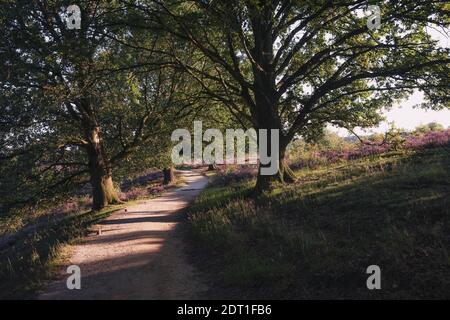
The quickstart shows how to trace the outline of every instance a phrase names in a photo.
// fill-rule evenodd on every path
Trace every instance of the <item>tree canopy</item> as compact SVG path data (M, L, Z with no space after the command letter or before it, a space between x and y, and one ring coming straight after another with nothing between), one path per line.
M164 37L156 33L132 31L120 22L126 17L125 7L117 2L105 1L86 1L81 4L83 21L80 30L70 30L66 28L64 6L68 3L60 1L8 1L1 4L3 38L7 44L0 53L3 69L0 79L2 121L1 126L2 148L0 157L5 170L15 168L16 176L5 192L15 196L14 189L21 190L22 201L40 197L44 190L48 192L65 187L69 189L75 184L90 182L94 193L94 209L118 200L112 182L112 168L122 171L141 170L143 166L164 166L168 161L166 154L170 143L170 133L176 125L177 119L181 119L193 110L186 110L194 101L190 93L195 86L188 87L184 73L174 69L168 69L161 65L158 51L160 46L164 46ZM143 53L121 43L128 38L140 39L141 43L151 47ZM29 192L23 192L25 185Z
M145 17L140 27L159 27L177 39L183 40L196 51L195 60L182 60L181 51L172 50L166 54L202 85L205 93L221 103L240 118L248 120L255 128L273 128L281 130L280 176L284 179L283 160L285 148L296 135L307 135L328 122L342 127L371 126L379 122L380 107L387 107L416 90L424 92L426 100L423 106L436 109L448 107L449 49L442 47L429 33L430 28L445 29L449 6L444 1L376 1L381 9L382 23L380 29L370 30L367 26L367 7L373 1L259 1L255 0L227 1L198 1L128 1ZM260 176L261 187L266 188L271 180Z
M447 33L449 6L445 1L404 0L400 1L325 0L317 1L274 0L270 1L246 0L217 1L205 0L153 0L125 1L87 0L78 2L82 15L81 30L68 29L65 22L69 1L6 1L0 3L2 34L0 88L0 138L1 184L9 187L1 191L6 203L39 198L43 189L50 193L64 187L70 189L75 184L90 182L93 188L94 208L99 208L118 200L113 183L113 171L119 174L151 165L163 168L169 166L170 132L177 127L190 127L193 119L203 119L217 126L236 126L247 128L280 130L279 180L292 181L296 178L283 159L287 146L297 136L314 137L328 124L349 128L374 126L381 120L380 110L420 89L426 100L420 107L437 109L449 108L449 50L430 34L430 30ZM381 10L381 28L369 29L366 23L369 4L377 4ZM274 177L258 175L256 191L268 189Z

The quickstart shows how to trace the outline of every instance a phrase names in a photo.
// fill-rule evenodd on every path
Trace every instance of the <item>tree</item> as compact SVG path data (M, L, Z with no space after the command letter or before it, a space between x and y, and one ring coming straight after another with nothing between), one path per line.
M0 76L2 123L2 147L0 159L6 166L28 170L19 170L21 177L9 192L13 193L15 188L23 193L24 182L34 184L28 190L34 194L23 194L21 201L39 198L45 192L52 192L71 184L89 181L92 187L93 209L99 209L119 200L113 184L113 168L120 168L132 158L136 164L157 155L160 149L166 148L158 138L172 129L167 123L174 125L177 116L182 117L183 111L192 99L183 94L183 87L187 86L182 73L163 69L157 56L157 47L164 44L156 33L145 33L145 44L152 43L154 49L137 53L130 47L121 45L123 39L141 36L136 32L132 33L120 23L126 16L126 9L116 1L80 1L82 22L80 30L67 30L65 19L65 8L69 1L5 1L0 4L3 47L0 54L3 71Z
M423 91L427 100L423 107L437 108L448 107L449 48L443 48L427 32L429 28L444 28L449 5L439 1L410 0L396 1L378 1L382 16L382 24L379 29L369 30L366 23L367 18L360 15L372 1L343 1L247 0L213 1L207 0L177 1L127 1L133 9L140 12L146 22L133 27L158 27L172 35L176 39L185 41L191 50L195 50L194 60L185 61L180 54L187 49L166 51L167 56L200 83L205 94L220 102L234 115L249 122L257 129L280 129L280 169L277 177L283 182L296 179L284 160L286 148L296 135L305 135L329 123L344 127L371 126L380 122L379 109L409 95L415 90ZM258 192L269 188L274 177L258 175L256 188Z
M444 130L444 127L440 124L436 122L432 122L430 123L425 125L421 125L417 126L413 132L414 134L421 135L425 134L431 131L440 131Z
M175 170L173 166L168 167L163 169L163 174L164 178L163 179L163 183L164 185L168 185L174 183L175 181Z

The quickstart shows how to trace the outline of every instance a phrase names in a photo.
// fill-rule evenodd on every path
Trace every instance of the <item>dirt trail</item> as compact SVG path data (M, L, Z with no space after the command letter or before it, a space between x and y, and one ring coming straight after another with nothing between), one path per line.
M178 227L183 215L182 209L206 186L207 178L196 171L180 171L186 182L186 186L168 192L157 198L143 201L127 208L127 213L123 210L115 213L100 223L103 234L86 237L82 242L69 248L70 256L64 263L64 268L61 272L61 279L52 283L39 295L39 299L195 299L208 288L202 282L198 273L188 261L184 249L183 230ZM66 286L67 275L64 270L71 264L78 265L81 269L81 290L68 290Z

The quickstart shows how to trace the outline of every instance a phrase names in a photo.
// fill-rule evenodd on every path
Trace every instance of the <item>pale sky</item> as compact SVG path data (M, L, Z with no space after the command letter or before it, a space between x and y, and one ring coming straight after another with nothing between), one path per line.
M358 134L369 134L377 132L385 133L389 127L389 123L394 122L396 127L411 130L422 124L427 124L431 122L436 122L442 124L446 128L450 127L450 110L446 109L439 111L427 110L419 108L413 108L413 106L423 101L423 94L419 92L416 92L407 100L396 105L389 111L384 111L383 114L386 119L377 127L365 130L358 129L354 131ZM330 126L329 129L337 133L342 136L346 136L349 134L347 130L335 128Z
M355 132L362 135L378 132L386 132L389 127L389 123L393 122L397 126L395 127L411 130L422 124L427 124L431 122L436 122L442 124L446 128L450 128L450 110L446 109L440 111L426 110L419 108L413 108L414 105L420 104L423 100L423 94L417 91L405 101L403 101L393 106L390 111L384 111L383 114L387 120L380 124L380 126L366 130L356 129ZM450 40L448 27L444 30L439 30L432 28L427 28L432 37L438 40L441 46L445 48L449 48ZM337 133L342 136L346 136L350 134L347 130L335 128L329 125L329 129Z

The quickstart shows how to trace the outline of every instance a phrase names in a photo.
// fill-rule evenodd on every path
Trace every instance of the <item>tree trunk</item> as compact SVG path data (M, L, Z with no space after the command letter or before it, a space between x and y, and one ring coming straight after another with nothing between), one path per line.
M166 185L172 184L175 183L175 172L173 167L172 166L168 168L164 168L163 171L164 179L163 184Z
M285 161L285 154L286 148L289 142L282 132L283 123L280 117L279 106L279 96L277 91L276 76L276 70L273 63L274 57L273 49L275 40L272 32L268 32L269 27L272 23L271 18L273 15L272 8L268 6L259 11L255 6L251 21L254 39L254 46L251 51L257 64L252 64L252 69L254 77L254 106L250 103L250 109L254 123L256 124L257 129L268 129L267 149L269 157L271 154L271 129L279 129L279 141L278 172L273 175L261 175L261 169L265 166L269 167L270 164L265 165L260 162L258 171L258 175L254 193L259 194L267 190L270 190L272 182L277 180L283 182L291 182L296 180L294 174ZM260 151L261 149L261 142L258 136L258 145Z
M110 204L119 203L120 201L116 191L113 184L112 175L103 175L105 174L95 172L95 173L91 172L91 183L93 190L93 204L92 208L95 210L99 210Z
M260 163L259 166L257 180L255 188L255 193L258 195L262 193L271 189L272 184L276 181L283 183L292 183L296 181L296 177L295 174L289 166L285 158L285 148L280 148L279 159L279 166L277 174L272 176L268 175L261 175L261 168L266 166Z
M254 191L255 195L259 195L266 191L268 191L271 189L272 183L276 180L276 176L265 175L261 175L261 168L262 164L259 164L258 173L257 179Z
M120 202L117 192L114 187L112 177L112 170L110 166L109 161L106 157L99 127L95 127L89 130L89 137L88 154L89 162L90 180L92 188L93 202L92 208L95 210L99 210L110 204L116 203Z
M285 142L283 142L283 143L280 150L279 159L279 168L278 177L280 182L285 183L292 183L296 181L297 179L294 172L293 171L289 166L286 159L286 147L287 147Z

